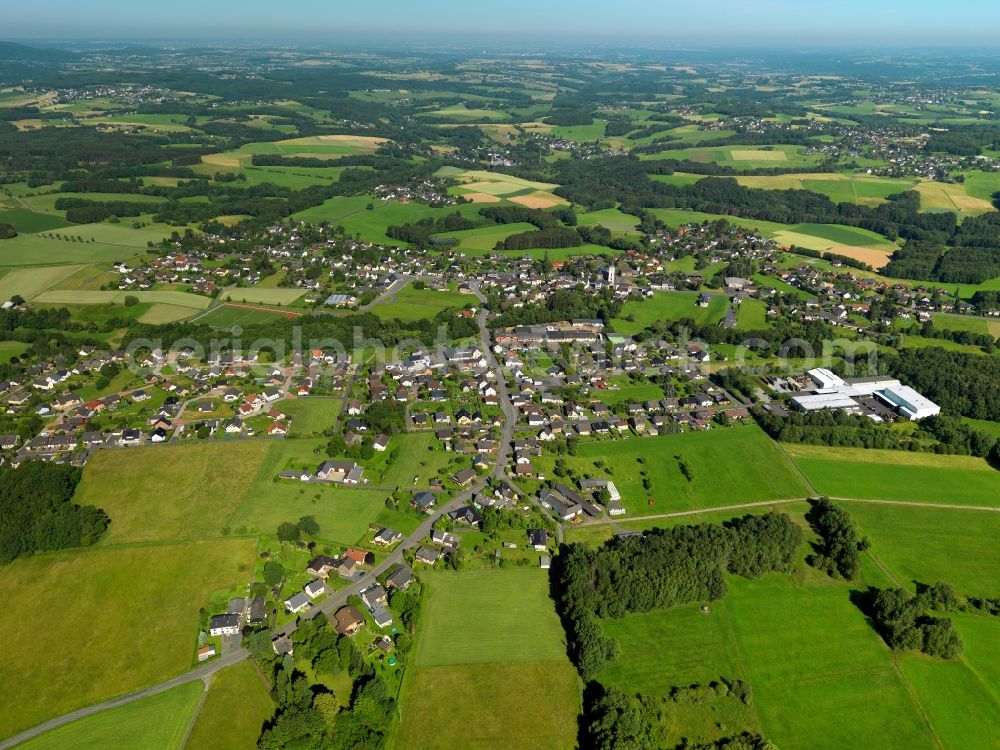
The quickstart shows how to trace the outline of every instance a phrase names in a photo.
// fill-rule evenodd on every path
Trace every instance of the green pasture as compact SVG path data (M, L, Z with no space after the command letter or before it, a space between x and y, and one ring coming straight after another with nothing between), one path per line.
M222 295L222 299L240 303L271 305L292 305L304 295L304 290L296 288L273 288L249 287L247 288L227 288Z
M655 323L690 319L699 325L717 323L724 317L729 301L727 295L713 294L708 307L700 307L698 303L700 293L685 291L669 291L657 292L651 297L640 301L630 300L623 305L619 318L613 320L614 330L627 335L632 335Z
M626 509L630 515L654 514L806 496L809 492L792 466L765 434L753 425L624 440L580 442L575 456L567 456L563 459L576 477L583 478L606 478L613 481L621 494ZM554 457L547 453L535 461L547 476L553 476ZM692 467L693 481L689 481L681 474L678 455ZM643 489L642 470L648 474L651 490ZM651 497L655 500L652 508L646 500Z
M200 608L214 591L249 582L255 553L255 541L234 539L186 543L167 543L144 546L105 546L38 555L11 563L0 577L0 595L6 603L5 617L0 622L0 635L9 650L4 659L4 680L0 688L0 737L8 736L59 715L152 685L192 668ZM48 617L44 628L24 626L39 619L39 591L47 601L60 603L59 617ZM86 632L87 648L79 648L80 634Z
M269 695L267 687L254 665L248 660L218 672L213 676L205 702L198 714L184 750L215 750L222 747L241 748L251 748L255 746L263 724L273 715L275 704Z
M408 321L434 318L441 311L451 309L457 311L472 306L479 307L478 299L471 295L461 294L457 292L428 289L416 289L408 285L370 310L383 319L398 319Z
M121 747L180 750L185 734L198 706L204 687L200 680L184 684L146 698L83 718L49 731L17 746L29 750L62 750L67 747L82 750L103 750L107 748Z
M36 303L54 305L70 304L83 305L124 305L125 298L131 296L136 298L141 302L160 303L187 308L192 311L207 309L212 302L210 298L186 292L172 291L107 291L85 290L50 290L38 294L34 299Z
M983 459L965 456L952 456L924 453L799 445L784 445L785 450L819 493L838 497L978 506L1000 506L1000 474Z

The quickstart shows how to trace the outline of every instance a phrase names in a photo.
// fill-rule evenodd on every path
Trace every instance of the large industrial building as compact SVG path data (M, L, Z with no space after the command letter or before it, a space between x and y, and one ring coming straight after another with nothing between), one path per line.
M910 387L902 384L896 379L880 376L844 379L825 368L817 368L807 373L815 387L809 392L793 396L791 402L802 411L814 411L826 408L844 410L869 416L881 420L880 412L887 410L900 417L913 421L940 414L940 407Z

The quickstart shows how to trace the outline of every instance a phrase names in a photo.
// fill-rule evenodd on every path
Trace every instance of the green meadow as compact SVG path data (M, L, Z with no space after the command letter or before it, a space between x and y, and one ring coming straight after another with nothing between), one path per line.
M190 735L185 746L186 750L215 750L222 747L239 748L251 748L255 746L263 725L273 714L275 705L268 692L268 688L252 662L246 661L216 673L212 679L205 702L198 714Z
M0 737L9 736L51 718L155 684L192 668L200 610L213 592L250 582L256 549L255 540L235 539L180 543L161 537L163 541L146 545L100 545L89 549L37 555L6 565L0 578L0 595L6 603L5 615L0 622L0 635L8 650L4 658L4 679L0 689ZM60 616L47 618L45 627L24 627L39 620L39 591L47 601L61 603ZM80 633L87 633L87 648L79 648ZM33 701L23 701L25 695L35 696Z
M412 665L407 672L401 695L402 713L394 744L396 748L493 748L500 744L536 748L573 747L576 736L576 717L580 710L580 681L566 656L563 631L548 594L547 572L535 568L531 569L423 573L421 577L430 592L416 641ZM488 702L490 711L481 709Z
M610 478L619 490L628 514L635 515L664 513L772 500L805 497L809 492L791 464L769 438L754 425L613 441L580 442L575 456L563 457L567 465L578 477ZM553 475L554 456L545 455L536 461L548 477ZM691 482L682 475L678 456L691 466L693 478ZM650 490L643 488L643 470L649 476ZM647 500L651 497L655 501L652 507Z
M416 289L409 284L370 310L383 319L398 319L408 321L434 318L441 311L451 309L457 311L472 306L478 307L479 303L477 297L450 291L427 289Z
M785 449L819 493L837 497L980 506L997 506L1000 495L1000 474L984 460L966 456L950 456L922 453L797 445L784 445Z
M613 320L614 330L627 335L632 335L657 322L690 319L699 325L718 323L725 315L729 300L726 295L712 294L708 307L701 307L698 303L700 295L698 292L684 291L657 292L651 297L640 301L630 300L623 305L619 318Z
M180 750L186 731L197 709L204 687L200 681L194 681L137 701L83 718L49 731L17 746L29 750L62 750L67 747L82 750L102 750L115 747L145 748L161 750Z

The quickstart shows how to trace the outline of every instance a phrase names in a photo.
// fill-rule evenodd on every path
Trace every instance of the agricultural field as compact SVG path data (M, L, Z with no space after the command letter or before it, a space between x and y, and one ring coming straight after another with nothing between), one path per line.
M5 658L5 680L0 688L1 703L17 710L0 712L0 737L7 736L64 713L157 683L190 668L193 660L200 608L214 591L250 581L256 546L255 540L223 540L93 548L40 555L13 562L0 575L0 596L7 602L5 616L0 623L0 636L9 649ZM74 602L60 617L47 618L45 628L25 626L39 620L38 594L42 590L50 602ZM79 648L79 633L87 632L87 648ZM23 701L25 695L34 695L33 701Z
M261 727L273 714L275 705L268 693L268 688L255 667L248 660L214 674L205 702L198 714L190 735L185 746L186 750L215 750L220 747L243 748L253 747L260 734Z
M737 328L741 330L760 330L767 327L766 313L767 309L767 304L761 300L748 298L741 301L737 308Z
M738 146L734 147L727 146L700 148L670 149L668 143L663 151L653 154L641 154L640 159L673 159L705 163L713 163L723 166L728 166L738 170L778 167L786 168L809 167L819 164L822 160L822 156L805 154L805 148L800 146L782 145L747 147Z
M649 209L652 213L670 227L676 227L684 224L723 220L733 225L757 232L766 239L772 239L786 246L794 245L820 251L828 251L852 257L859 255L859 259L874 266L882 266L898 247L882 236L862 228L825 224L803 224L791 225L719 214L710 214L679 209Z
M72 225L60 217L61 216L31 210L23 208L4 208L0 201L0 223L12 224L19 234L30 234L61 229Z
M580 442L575 456L563 457L567 465L577 476L612 479L621 493L624 506L631 516L718 507L732 504L804 497L810 493L791 464L763 432L752 425L627 440ZM554 457L545 454L537 463L548 476L553 476ZM690 482L682 475L678 457L683 458L691 467L693 478ZM649 491L643 488L641 471L647 472L650 483Z
M253 287L251 288L233 288L225 290L222 295L222 299L236 302L269 305L292 305L305 294L302 289L288 288L269 288Z
M0 241L0 267L14 267L45 266L125 261L145 253L145 245L125 246L102 242L78 242L33 234L27 234Z
M905 179L878 177L862 174L816 172L773 176L737 176L738 183L746 187L778 190L795 189L802 189L825 195L835 203L848 202L869 205L881 204L888 196L912 189L917 181Z
M29 302L42 292L56 285L77 273L84 266L72 265L52 266L33 268L14 269L0 276L0 299L6 300L15 295L19 295Z
M429 289L416 289L411 286L406 286L382 302L371 308L372 312L384 319L398 319L408 321L434 318L440 311L452 309L456 311L480 304L476 297L455 292Z
M270 447L263 442L242 442L231 444L212 443L175 446L161 446L97 452L88 463L74 498L80 505L93 505L105 509L112 522L100 544L109 544L220 537L227 520L249 488ZM182 476L177 473L177 466L185 467Z
M689 318L699 325L719 323L725 315L729 302L727 295L713 294L708 307L699 307L699 293L685 291L655 292L653 297L640 301L631 300L622 305L621 317L613 320L613 324L616 331L626 335L632 335L655 323L662 321L675 321Z
M194 681L137 701L83 718L49 731L17 746L29 750L60 750L71 747L81 750L95 750L114 747L153 748L165 750L180 750L188 727L197 709L204 687L200 681Z
M435 237L454 239L459 240L457 250L466 251L471 255L484 254L493 250L497 244L512 235L537 229L533 225L524 223L514 223L502 225L490 226L467 230L462 230L440 234Z
M160 303L189 309L189 315L195 311L207 309L213 302L210 298L190 293L177 291L116 291L70 290L60 289L42 292L35 297L33 301L40 304L55 305L73 304L78 305L124 305L126 297L135 297L139 302Z
M993 597L1000 596L1000 551L996 544L1000 529L1000 513L985 511L886 505L844 501L842 505L856 521L862 534L870 537L873 553L897 575L901 584L914 590L915 582L931 584L945 580L963 594Z
M606 209L598 211L582 213L577 216L578 224L582 226L589 226L600 225L614 232L631 233L636 231L639 221L637 217L624 213L617 209Z
M784 449L819 493L837 497L879 500L910 501L947 505L993 506L1000 495L1000 474L983 459L966 456L953 456L885 450L872 450L801 445L784 445Z
M580 709L579 679L566 657L563 631L548 594L548 579L544 570L530 569L424 573L422 579L431 591L413 652L413 664L404 680L401 721L394 740L396 748L492 748L501 743L518 747L544 748L573 746L576 735L576 715ZM482 706L488 703L492 710L483 713ZM461 702L448 698L462 694Z
M471 170L459 172L450 169L445 175L461 184L451 191L476 203L497 203L504 200L530 208L548 208L559 205L567 205L569 202L551 193L559 185L527 180L500 173L480 170Z
M957 315L942 313L935 313L932 318L935 328L948 330L965 331L978 334L987 334L996 337L1000 337L1000 320L994 318L976 317L965 315ZM0 284L4 283L0 279Z
M280 311L248 305L236 304L225 304L213 308L198 316L191 321L220 328L231 328L238 325L244 327L251 325L264 324L294 315L286 311Z
M829 582L812 573L796 585L787 576L770 574L757 581L729 578L727 598L711 603L708 614L697 605L686 605L602 622L605 631L620 642L621 653L600 675L601 682L664 697L671 687L726 678L748 680L753 691L752 709L742 728L758 729L781 748L837 748L862 746L877 731L890 748L934 748L934 741L921 717L921 707L911 696L906 680L893 665L892 655L849 599L849 585ZM681 729L712 730L710 726L696 724Z
M919 181L914 189L920 194L921 202L921 209L925 211L953 211L961 215L977 215L994 210L992 203L988 200L970 195L963 185L959 184L924 181Z

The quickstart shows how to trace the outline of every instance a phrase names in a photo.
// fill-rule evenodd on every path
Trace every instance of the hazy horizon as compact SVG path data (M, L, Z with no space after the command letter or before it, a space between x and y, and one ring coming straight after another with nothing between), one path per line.
M65 0L51 1L5 9L4 39L22 41L109 41L187 41L231 43L272 40L275 44L340 44L368 40L447 41L451 35L464 35L452 42L474 44L525 42L558 44L573 41L713 48L735 44L746 49L830 47L979 47L1000 43L1000 5L980 0L954 0L948 3L913 0L759 0L718 0L710 4L662 0L621 0L611 3L588 0L556 0L544 3L513 0L492 6L447 0L425 0L419 4L388 0L376 6L366 3L325 3L307 0L276 5L255 0L218 0L209 4L185 0L153 5L111 0L82 4Z

